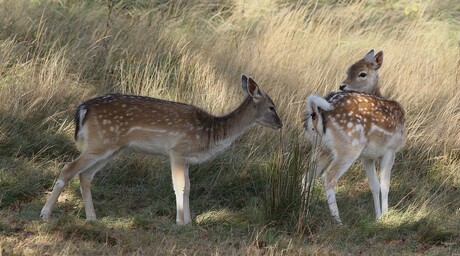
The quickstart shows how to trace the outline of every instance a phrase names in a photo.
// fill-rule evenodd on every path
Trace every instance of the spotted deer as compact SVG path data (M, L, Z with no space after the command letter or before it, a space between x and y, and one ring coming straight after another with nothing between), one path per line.
M239 107L225 116L214 116L193 105L162 100L154 98L117 94L112 94L91 99L78 106L75 117L75 140L82 145L82 152L78 158L64 167L61 171L52 191L41 212L41 218L46 221L50 218L51 212L64 188L74 176L79 175L81 192L84 202L86 216L88 220L96 219L90 188L93 177L104 165L118 153L126 149L130 149L136 152L169 156L172 174L173 186L175 192L177 209L176 220L177 224L187 224L191 222L189 203L190 182L189 177L189 165L203 162L230 146L244 131L256 123L276 130L282 127L282 122L276 112L274 103L268 95L262 91L253 79L242 74L241 78L243 91L246 97Z
M382 97L379 87L379 76L378 71L383 62L383 51L378 52L375 56L372 49L364 58L355 63L348 69L346 78L339 87L341 92L332 93L324 98L317 95L311 95L306 98L307 112L304 124L305 134L313 145L316 168L313 173L309 173L304 176L304 184L308 187L315 177L321 175L325 189L330 212L334 218L340 225L341 221L336 201L335 187L339 179L351 166L357 159L361 159L362 164L367 176L374 201L376 220L388 211L388 196L390 184L390 176L396 153L405 143L405 112L399 103ZM376 174L376 161L380 161L380 182Z

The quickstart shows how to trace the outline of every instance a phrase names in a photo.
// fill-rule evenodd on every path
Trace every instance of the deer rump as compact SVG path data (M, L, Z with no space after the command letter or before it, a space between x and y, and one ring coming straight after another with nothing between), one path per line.
M312 143L315 142L311 139L316 139L316 135L323 136L326 132L326 121L327 119L324 114L325 111L330 111L334 109L340 99L343 99L344 94L348 94L350 92L340 92L336 93L331 93L324 98L318 95L314 94L308 96L306 100L307 107L306 116L304 120L304 129L308 137Z
M324 111L332 110L333 108L332 103L318 95L309 95L306 101L307 105L307 109L306 116L304 120L304 129L309 137L318 133L323 134L325 133L325 125L324 121L325 121L323 114Z

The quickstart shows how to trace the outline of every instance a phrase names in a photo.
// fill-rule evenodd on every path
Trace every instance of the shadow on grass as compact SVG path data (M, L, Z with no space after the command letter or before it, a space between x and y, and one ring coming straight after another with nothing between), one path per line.
M69 139L62 135L55 134L53 131L58 129L49 123L43 123L43 119L47 118L47 113L39 112L35 112L25 117L12 116L7 113L0 113L0 130L2 134L0 141L0 159L1 163L0 178L0 191L1 203L0 208L17 205L33 200L34 198L43 196L42 192L50 188L52 184L55 175L53 171L56 159L64 160L68 159L77 153L73 144Z
M373 243L392 244L400 246L409 245L416 247L421 245L442 246L454 245L460 242L458 207L460 203L460 194L456 184L447 174L442 173L443 169L454 168L455 162L449 167L443 159L426 159L422 160L416 155L409 153L417 150L412 148L405 148L399 154L392 172L391 184L389 196L389 202L390 212L379 221L375 221L373 200L365 173L360 164L355 164L339 181L337 197L338 207L345 225L343 228L336 226L329 212L324 192L321 185L319 200L316 210L316 214L307 224L310 232L320 234L318 241L331 239L330 235L323 233L326 226L337 240L337 251L348 243L361 244Z

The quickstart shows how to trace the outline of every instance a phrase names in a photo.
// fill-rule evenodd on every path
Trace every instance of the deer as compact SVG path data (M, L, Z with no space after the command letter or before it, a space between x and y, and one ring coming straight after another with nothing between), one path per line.
M396 152L405 144L406 136L405 112L399 103L383 97L379 87L379 71L383 62L383 50L374 55L374 50L371 50L361 59L349 67L346 78L339 86L340 91L331 93L324 98L315 94L309 95L306 100L306 116L304 120L304 133L313 146L313 159L316 166L314 170L306 173L303 178L304 193L318 175L321 175L326 195L330 213L338 224L342 224L337 205L335 189L339 178L343 176L356 160L360 159L367 176L374 203L375 217L378 221L382 215L388 212L388 199L391 171L394 164ZM376 162L380 163L380 181L378 178L376 170Z
M236 109L226 115L220 116L215 116L194 105L135 95L111 94L90 99L82 103L77 107L75 115L75 139L81 146L81 154L73 161L63 167L49 197L41 211L40 217L44 221L49 221L52 210L64 188L75 176L79 176L81 193L83 198L86 216L86 220L95 220L96 216L91 193L91 183L95 174L119 153L128 149L139 153L169 156L174 190L176 199L176 223L182 225L192 223L189 202L190 185L189 172L189 165L201 163L209 159L227 148L247 129L256 124L276 130L282 128L283 124L276 111L274 102L257 84L252 78L242 74L241 84L245 99Z

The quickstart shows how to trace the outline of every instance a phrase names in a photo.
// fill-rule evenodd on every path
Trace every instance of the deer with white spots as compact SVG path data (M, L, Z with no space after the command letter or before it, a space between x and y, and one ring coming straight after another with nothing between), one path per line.
M352 65L347 72L347 77L339 87L342 92L332 93L325 98L315 95L307 96L307 113L304 125L306 135L314 147L314 156L316 168L312 173L307 173L304 177L305 190L316 176L321 175L325 189L330 212L334 218L340 225L341 221L336 201L335 187L339 179L351 166L357 159L361 159L364 170L365 169L374 201L376 219L388 211L388 198L391 171L395 158L395 153L404 145L406 137L405 130L405 112L398 102L386 99L380 93L378 71L383 61L383 51L378 52L375 57L372 49L365 57ZM380 161L380 182L376 172L376 161Z
M76 124L75 137L76 141L82 144L82 152L78 158L64 167L61 171L52 191L41 212L41 218L46 221L50 218L51 212L64 188L74 176L79 175L81 192L84 202L86 218L90 220L96 218L90 189L92 180L96 172L118 153L124 149L130 149L141 153L165 155L170 157L173 185L175 193L177 210L176 219L177 224L187 224L191 222L191 216L189 206L190 183L189 178L189 165L203 162L225 149L247 129L256 123L274 129L282 128L282 123L276 112L274 103L268 95L261 90L254 80L243 75L241 78L243 91L246 97L242 104L226 116L214 116L199 108L192 105L139 96L112 94L91 99L79 105L76 112L75 119Z

